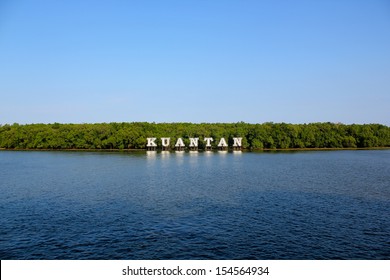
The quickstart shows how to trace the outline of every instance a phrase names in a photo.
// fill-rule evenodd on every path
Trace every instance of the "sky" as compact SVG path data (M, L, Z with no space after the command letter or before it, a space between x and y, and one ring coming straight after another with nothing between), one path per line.
M271 1L267 0L176 0L128 0L99 1L59 0L0 0L0 124L24 123L55 123L138 122L242 122L254 123L275 122L298 123L325 122L390 124L390 0Z

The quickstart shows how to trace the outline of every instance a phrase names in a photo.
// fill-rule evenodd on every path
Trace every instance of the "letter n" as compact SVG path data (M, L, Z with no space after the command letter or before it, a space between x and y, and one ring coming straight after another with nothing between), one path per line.
M193 147L198 147L198 142L199 138L189 138L190 140L190 145L188 146Z
M234 144L233 142L233 147L241 147L242 145L242 140L241 136L240 138L234 138L236 137L233 138Z

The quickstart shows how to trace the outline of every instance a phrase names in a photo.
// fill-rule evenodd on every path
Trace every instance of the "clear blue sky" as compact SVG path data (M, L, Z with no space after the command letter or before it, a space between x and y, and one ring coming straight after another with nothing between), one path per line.
M154 1L82 1L0 0L0 123L74 123L147 121L152 122L234 122L242 121L252 123L275 122L303 123L314 122L373 123L390 124L390 1L383 0L293 1L238 0Z

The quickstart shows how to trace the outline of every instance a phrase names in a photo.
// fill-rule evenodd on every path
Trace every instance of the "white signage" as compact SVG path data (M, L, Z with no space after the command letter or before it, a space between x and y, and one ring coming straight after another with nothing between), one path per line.
M178 138L176 143L175 146L176 147L184 147L185 145L182 139L180 138Z
M211 147L211 143L213 140L213 138L204 138L204 140L206 143L206 147Z
M242 137L233 137L233 147L236 148L240 148L242 145ZM157 147L156 140L158 138L147 138L147 145L145 145L149 148L152 148ZM164 137L159 139L161 139L161 146L167 149L170 145L170 137ZM190 142L189 147L193 148L197 148L199 143L199 138L189 138ZM215 140L211 137L205 137L203 140L204 143L206 148L211 148L211 143ZM221 138L219 141L217 146L221 148L225 148L229 146L228 145L225 139L226 138ZM182 138L178 138L176 142L175 147L181 147L179 148L186 147Z
M161 138L161 142L163 147L169 147L170 142L170 138Z
M228 146L224 138L221 138L218 144L218 147L227 147Z
M199 138L189 138L190 140L190 145L188 146L193 147L198 147L198 144Z

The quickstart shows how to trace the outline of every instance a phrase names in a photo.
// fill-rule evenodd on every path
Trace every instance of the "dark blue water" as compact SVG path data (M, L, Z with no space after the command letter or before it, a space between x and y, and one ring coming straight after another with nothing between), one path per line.
M28 152L0 151L0 259L390 259L390 150L367 151L338 151L274 153L227 153L169 154L82 152Z

